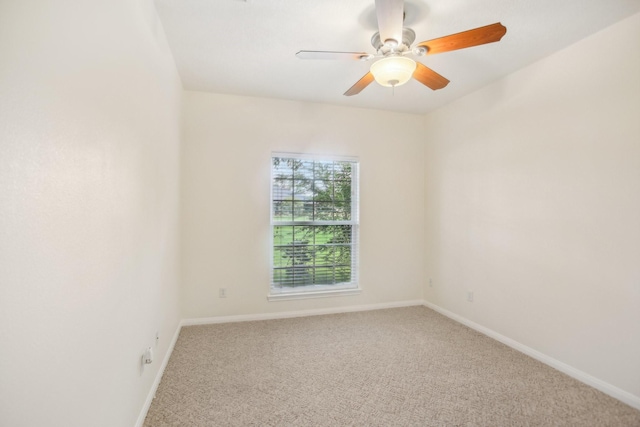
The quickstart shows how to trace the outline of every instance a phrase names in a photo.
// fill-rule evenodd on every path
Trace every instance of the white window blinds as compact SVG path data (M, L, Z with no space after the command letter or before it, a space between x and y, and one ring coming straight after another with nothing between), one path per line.
M275 152L272 158L271 209L271 220L273 244L271 287L272 293L307 292L357 288L358 230L358 162L352 158L323 158Z

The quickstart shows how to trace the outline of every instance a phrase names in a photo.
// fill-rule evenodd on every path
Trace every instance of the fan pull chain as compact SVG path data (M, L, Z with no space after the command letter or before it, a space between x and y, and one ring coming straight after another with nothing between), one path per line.
M398 85L399 81L397 80L390 80L387 82L391 85L392 89L392 96L396 95L395 94L395 86Z

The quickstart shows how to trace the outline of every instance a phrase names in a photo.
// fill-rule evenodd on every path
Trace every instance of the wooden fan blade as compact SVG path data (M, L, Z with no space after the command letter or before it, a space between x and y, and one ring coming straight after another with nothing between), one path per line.
M381 42L384 43L388 40L395 40L396 44L398 45L402 43L402 30L404 18L404 0L376 0L375 3L377 19Z
M303 50L296 53L296 56L301 59L310 59L333 60L357 60L370 59L373 55L363 52L347 52L325 51L307 51Z
M416 69L413 74L413 78L435 91L436 90L441 89L448 85L449 80L419 62L416 62Z
M374 81L373 73L369 72L366 74L348 90L343 94L346 96L351 96L355 95L359 93L371 83Z
M416 47L423 47L427 49L427 54L436 54L475 46L500 41L507 29L500 23L496 23L490 25L466 31L419 43Z

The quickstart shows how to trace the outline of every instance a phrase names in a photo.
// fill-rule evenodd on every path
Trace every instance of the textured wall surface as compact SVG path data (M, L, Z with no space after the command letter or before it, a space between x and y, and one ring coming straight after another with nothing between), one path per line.
M632 394L640 401L640 120L640 15L636 15L427 116L426 129L426 245L427 274L434 282L424 288L427 300ZM474 291L474 303L466 302L467 292Z
M178 240L180 83L151 1L115 1L108 2L40 1L36 6L28 2L0 2L0 221L0 426L134 426L178 323ZM156 363L141 369L142 350L151 345L156 349ZM160 332L159 344L155 345L155 332Z
M184 132L182 168L183 292L184 316L188 318L240 314L263 313L422 299L423 264L423 208L424 188L423 145L419 139L422 116L314 104L192 92L186 92L184 99ZM270 158L272 151L358 156L360 160L360 281L363 292L359 295L296 301L267 301L270 279L270 250L269 246L270 220ZM228 289L228 298L217 297L220 286Z
M25 2L0 1L0 426L131 426L136 422L181 317L189 318L330 308L421 299L427 300L640 397L640 220L640 15L630 18L425 117L297 102L189 92L184 93L151 0L98 2L44 0L35 7ZM360 295L269 303L269 161L272 150L358 156L361 162ZM139 360L145 347L154 347L157 362L143 368ZM474 303L465 301L467 290L475 293ZM228 298L218 298L220 287L227 288Z

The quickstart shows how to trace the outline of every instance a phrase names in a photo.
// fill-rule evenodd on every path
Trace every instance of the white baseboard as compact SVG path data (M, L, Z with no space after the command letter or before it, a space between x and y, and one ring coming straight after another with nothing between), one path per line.
M156 392L160 383L165 370L178 338L182 326L183 325L179 324L174 335L160 367L156 375L156 377L148 394L147 398L136 422L135 427L142 427Z
M553 358L490 329L480 325L462 316L458 315L428 301L424 301L425 306L479 332L504 344L539 361L556 369L586 384L595 388L616 399L617 399L630 406L640 410L640 397L623 390Z
M290 318L342 313L364 311L391 308L414 306L420 306L424 304L424 300L410 300L408 301L403 301L363 305L314 309L295 311L238 315L221 316L202 318L182 319L181 326L203 325L210 324L265 320Z

